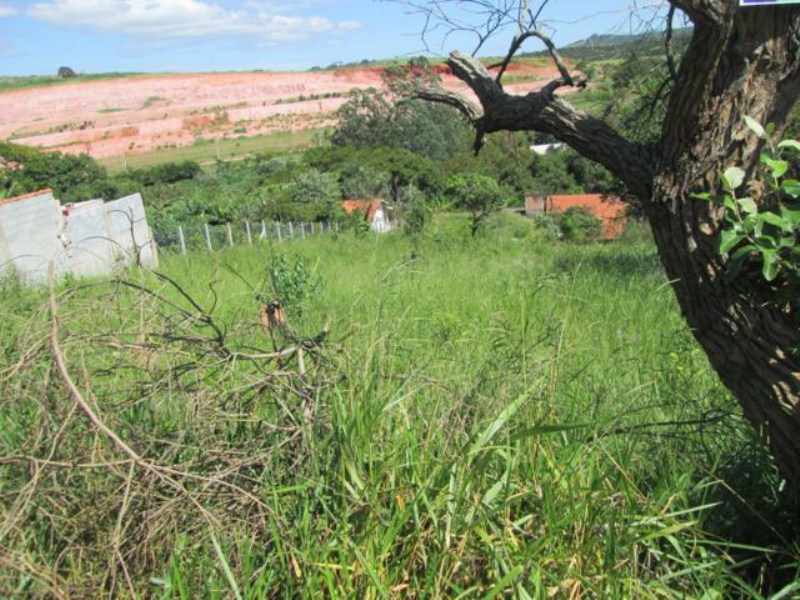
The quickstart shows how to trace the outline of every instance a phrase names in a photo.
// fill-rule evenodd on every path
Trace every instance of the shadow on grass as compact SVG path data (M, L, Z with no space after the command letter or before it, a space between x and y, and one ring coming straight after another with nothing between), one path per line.
M800 494L784 487L773 461L767 450L760 442L754 440L749 444L744 444L741 451L726 457L725 461L717 466L715 474L721 481L703 501L717 503L716 507L705 515L703 526L707 532L725 541L727 552L738 565L737 574L766 597L783 590L800 579ZM796 590L786 597L798 598Z
M621 246L614 248L614 252L586 252L579 250L574 253L559 256L554 262L554 269L558 272L571 272L588 270L619 277L632 278L643 276L657 276L663 273L663 268L655 251L650 249L640 249Z

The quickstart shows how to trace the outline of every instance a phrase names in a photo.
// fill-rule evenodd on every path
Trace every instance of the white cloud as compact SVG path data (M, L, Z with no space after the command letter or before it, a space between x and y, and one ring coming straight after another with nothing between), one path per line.
M0 4L0 18L12 16L17 14L17 10L12 7Z
M96 30L172 39L196 38L225 35L247 35L260 37L267 41L282 42L304 39L322 33L351 30L359 27L358 23L350 21L336 23L321 17L305 17L277 14L270 5L245 3L238 9L225 8L216 3L199 0L54 0L34 4L26 13L31 17L57 26L86 27Z

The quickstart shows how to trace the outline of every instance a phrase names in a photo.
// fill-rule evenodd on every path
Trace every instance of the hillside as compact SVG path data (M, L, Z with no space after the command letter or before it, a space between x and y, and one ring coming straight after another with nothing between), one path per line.
M141 75L104 78L98 76L58 85L48 84L0 92L0 102L5 108L0 115L0 139L43 149L76 154L85 153L95 158L120 160L157 151L187 147L204 142L245 143L246 139L297 131L319 129L334 124L336 109L346 100L350 89L380 87L383 67L371 66L307 72L259 72ZM557 76L557 71L547 61L527 60L515 66L509 74L513 79L509 89L524 92L531 91ZM444 73L444 86L450 89L463 90L460 82Z

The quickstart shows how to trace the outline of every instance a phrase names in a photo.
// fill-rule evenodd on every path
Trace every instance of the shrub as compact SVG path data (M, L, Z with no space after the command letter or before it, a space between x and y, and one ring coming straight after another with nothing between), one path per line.
M596 239L603 233L603 224L601 220L596 217L585 207L575 206L567 209L561 216L559 222L559 226L563 240L581 242Z

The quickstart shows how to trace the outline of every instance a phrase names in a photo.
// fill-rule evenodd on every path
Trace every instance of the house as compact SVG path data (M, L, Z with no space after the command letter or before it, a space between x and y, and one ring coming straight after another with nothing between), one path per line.
M625 212L625 205L619 197L600 194L582 194L580 195L551 195L547 196L531 195L527 196L525 202L525 215L532 216L549 213L560 213L565 211L569 208L579 206L588 209L592 214L603 222L604 227L602 238L608 240L617 238L622 232L625 226L627 219Z
M347 214L360 213L369 224L371 230L379 233L390 231L394 225L390 215L391 208L381 199L376 198L372 199L354 199L342 201L342 208Z
M531 151L538 155L542 156L552 152L555 152L567 146L562 143L549 143L547 144L536 144L529 147Z

